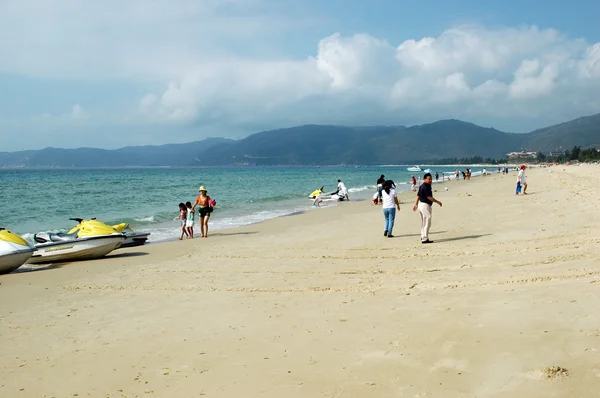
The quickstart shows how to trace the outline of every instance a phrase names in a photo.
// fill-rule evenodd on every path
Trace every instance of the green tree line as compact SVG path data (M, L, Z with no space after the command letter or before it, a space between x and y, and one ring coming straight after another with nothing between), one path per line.
M575 146L570 150L566 150L563 154L556 156L547 156L540 152L537 154L539 162L556 161L562 163L571 161L590 162L600 161L600 152L595 148L587 148L583 149L579 146Z

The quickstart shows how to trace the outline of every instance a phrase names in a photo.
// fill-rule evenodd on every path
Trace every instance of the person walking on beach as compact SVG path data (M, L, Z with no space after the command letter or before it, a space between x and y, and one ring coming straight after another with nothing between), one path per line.
M416 186L417 182L415 176L413 176L415 175L411 176L411 190L414 192L416 192Z
M179 220L180 222L182 232L181 233L179 240L182 240L184 236L187 236L188 234L186 227L187 215L187 209L184 203L180 203L179 206L179 216L174 219L175 221Z
M421 240L422 244L426 244L433 243L433 241L429 240L429 231L431 226L432 212L432 204L437 203L441 208L443 203L433 197L431 185L432 181L432 177L430 173L426 173L424 176L424 183L420 186L415 203L413 207L413 211L419 210L422 222L421 227Z
M459 181L459 172L458 168L455 172L455 180L458 181Z
M435 178L436 184L438 181L439 177L438 172L435 172Z
M526 194L527 185L525 172L526 166L522 164L518 173L517 180L516 195L518 195L522 192L525 196L527 193Z
M341 196L345 198L348 202L349 200L349 198L347 189L344 183L339 179L338 180L338 193L341 192Z
M213 210L214 202L207 194L207 190L204 185L199 188L199 193L193 206L191 211L194 211L196 206L199 206L199 218L201 233L201 238L208 238L208 225L210 214Z
M390 238L394 237L392 233L396 214L396 210L400 212L400 205L398 201L393 181L389 180L383 183L382 198L382 206L384 217L384 236Z
M189 238L192 239L194 238L194 231L195 213L192 208L192 205L190 201L186 202L187 213L186 224L186 228L188 235Z
M383 173L377 181L378 199L378 203L380 204L382 203L382 199L383 183L385 182L385 178Z

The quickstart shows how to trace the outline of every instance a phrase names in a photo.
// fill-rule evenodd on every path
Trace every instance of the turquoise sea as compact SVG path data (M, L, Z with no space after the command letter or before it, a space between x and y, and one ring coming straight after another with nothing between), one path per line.
M76 224L69 217L96 218L110 224L128 222L137 230L151 232L150 242L175 239L178 235L179 224L172 220L178 215L178 202L194 201L199 185L205 185L210 196L218 202L210 222L211 231L260 222L268 219L306 211L321 211L312 207L307 195L324 185L326 193L336 191L338 178L346 183L351 200L366 200L371 198L376 189L376 181L381 174L396 182L398 191L410 190L410 176L417 173L407 171L407 166L309 166L303 167L241 167L165 168L89 169L0 169L0 225L31 240L32 234L41 231L66 231ZM452 173L457 167L421 166L439 174ZM344 205L337 202L325 202L324 206ZM473 175L477 175L481 168L473 167Z

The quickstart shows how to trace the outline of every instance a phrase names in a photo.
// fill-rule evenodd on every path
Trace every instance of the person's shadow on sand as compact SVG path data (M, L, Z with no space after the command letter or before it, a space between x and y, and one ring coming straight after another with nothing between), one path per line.
M448 238L436 239L435 242L438 243L448 242L455 241L471 239L476 239L485 236L489 236L493 234L482 234L480 235L472 235L456 237Z

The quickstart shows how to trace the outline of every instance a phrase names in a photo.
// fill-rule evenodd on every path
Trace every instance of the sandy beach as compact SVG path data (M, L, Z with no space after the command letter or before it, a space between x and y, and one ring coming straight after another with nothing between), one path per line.
M432 233L433 245L420 245L420 216L412 211L413 193L401 195L401 212L397 215L393 239L384 238L382 210L366 201L345 203L330 209L313 209L302 215L285 217L250 226L215 232L209 239L164 243L117 251L104 259L0 276L0 397L476 397L600 397L600 187L597 183L598 166L557 166L528 171L529 196L514 196L515 173L436 185L434 195L445 204L434 208Z

